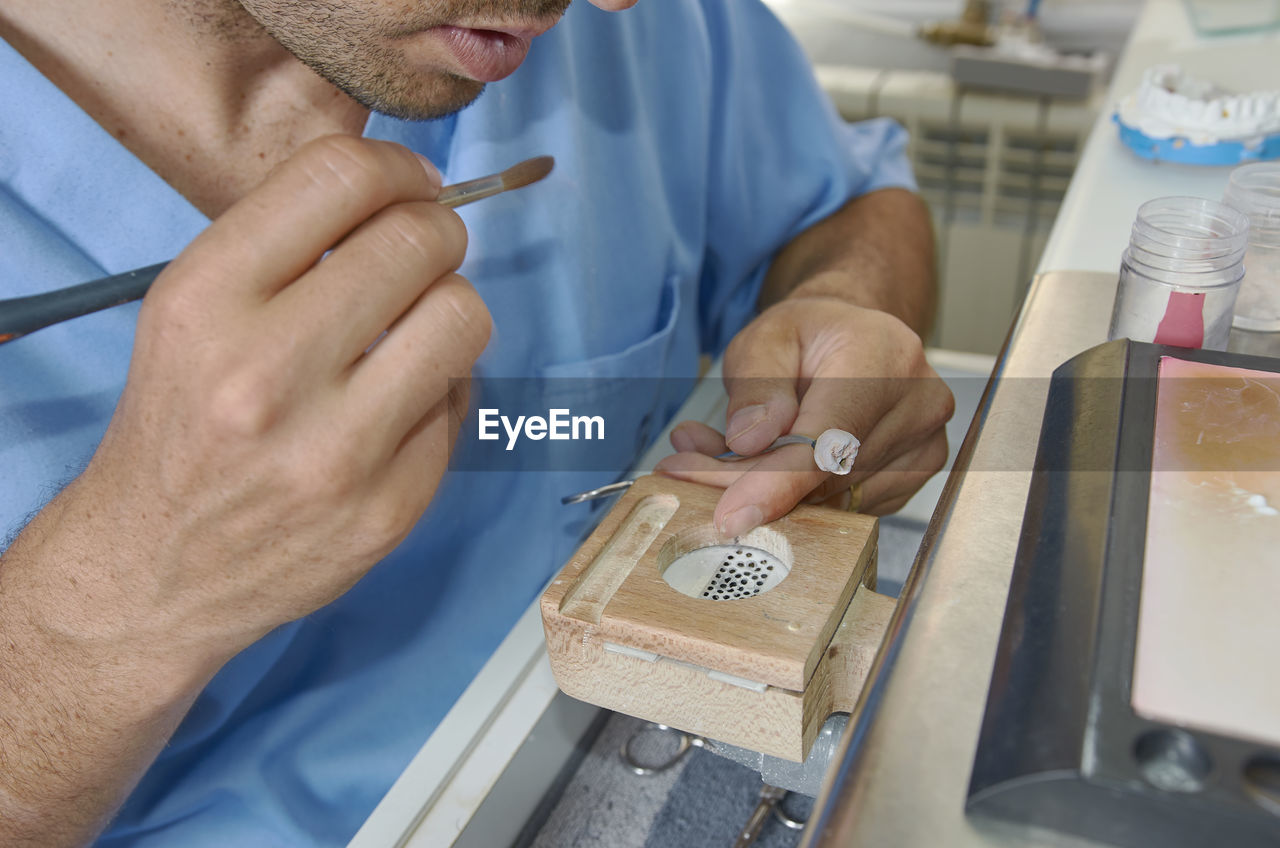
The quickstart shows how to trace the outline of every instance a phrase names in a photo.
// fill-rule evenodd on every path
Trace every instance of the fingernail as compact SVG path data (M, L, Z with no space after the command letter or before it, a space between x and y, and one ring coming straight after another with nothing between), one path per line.
M670 439L671 443L677 452L688 452L696 450L696 446L694 442L693 438L680 429L676 429L671 432Z
M427 158L420 154L415 153L427 174L429 180L437 190L443 185L443 178L436 166Z
M723 536L735 537L747 532L763 524L763 514L759 507L751 504L731 512L723 521L719 530Z
M767 407L762 404L754 404L738 410L731 418L727 429L726 442L731 442L736 440L763 421L767 415Z

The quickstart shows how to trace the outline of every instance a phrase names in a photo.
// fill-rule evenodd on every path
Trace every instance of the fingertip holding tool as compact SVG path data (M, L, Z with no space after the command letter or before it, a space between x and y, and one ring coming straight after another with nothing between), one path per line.
M846 431L833 428L825 431L816 439L799 434L790 434L779 437L760 453L767 453L787 445L804 444L813 447L815 462L819 469L839 475L850 474L861 444L857 438ZM568 505L605 497L625 491L637 481L632 479L620 481L590 490L562 497L562 504ZM718 455L714 458L725 461L736 461L752 457L730 451Z
M861 444L859 440L849 432L839 429L833 428L825 431L816 439L797 434L786 435L778 438L764 451L767 452L789 444L806 444L813 448L815 464L822 470L842 476L850 473ZM750 457L730 451L719 455L715 458L728 461L736 461Z
M37 295L0 300L0 343L4 343L57 323L141 299L168 263L164 262ZM504 192L518 189L539 181L550 173L554 165L553 156L539 156L521 162L498 173L443 187L435 200L443 206L454 208Z

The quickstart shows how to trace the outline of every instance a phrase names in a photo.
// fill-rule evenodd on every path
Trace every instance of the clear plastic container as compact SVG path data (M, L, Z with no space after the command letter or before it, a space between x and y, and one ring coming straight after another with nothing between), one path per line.
M1201 35L1220 35L1271 30L1280 25L1280 0L1183 0L1192 24Z
M1280 163L1265 162L1245 165L1231 171L1223 202L1247 215L1250 222L1249 239L1244 260L1245 274L1234 310L1234 326L1246 330L1265 332L1280 332Z
M1130 243L1123 255L1109 338L1124 338L1190 348L1226 349L1232 322L1233 309L1244 272L1243 261L1248 240L1249 220L1244 214L1222 203L1195 197L1166 197L1149 201L1139 208L1131 233Z

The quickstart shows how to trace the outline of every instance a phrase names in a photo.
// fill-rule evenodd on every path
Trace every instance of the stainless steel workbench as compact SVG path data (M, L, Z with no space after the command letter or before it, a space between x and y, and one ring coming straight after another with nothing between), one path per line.
M1096 272L1048 272L1037 277L1002 353L931 522L875 668L844 740L846 751L828 775L807 840L809 848L912 846L967 848L1093 845L1062 835L969 820L964 813L964 802L985 705L1037 444L1049 376L1066 359L1105 340L1116 283L1116 275Z

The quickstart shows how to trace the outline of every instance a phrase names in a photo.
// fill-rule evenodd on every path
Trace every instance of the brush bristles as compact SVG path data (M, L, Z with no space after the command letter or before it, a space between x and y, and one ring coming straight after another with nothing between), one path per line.
M554 158L550 156L539 156L519 163L503 171L501 175L504 190L516 189L529 185L542 179L550 173L554 166Z

